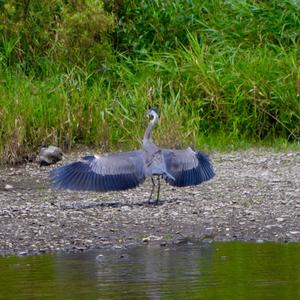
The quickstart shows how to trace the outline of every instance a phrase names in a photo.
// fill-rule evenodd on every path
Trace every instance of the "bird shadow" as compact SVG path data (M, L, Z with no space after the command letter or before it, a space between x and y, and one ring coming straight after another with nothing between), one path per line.
M70 209L78 210L96 208L109 208L134 207L144 207L155 208L163 205L169 203L174 203L178 202L178 201L177 197L173 199L162 200L150 202L147 200L148 201L130 203L114 202L102 202L98 203L74 204L69 204L60 205L61 210L72 210Z

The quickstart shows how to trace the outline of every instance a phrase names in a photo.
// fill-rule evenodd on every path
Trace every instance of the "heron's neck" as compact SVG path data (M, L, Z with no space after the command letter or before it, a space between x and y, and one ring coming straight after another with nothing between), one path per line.
M158 119L156 116L151 122L150 121L144 135L143 142L144 146L148 141L152 142L152 130L156 123L157 123Z

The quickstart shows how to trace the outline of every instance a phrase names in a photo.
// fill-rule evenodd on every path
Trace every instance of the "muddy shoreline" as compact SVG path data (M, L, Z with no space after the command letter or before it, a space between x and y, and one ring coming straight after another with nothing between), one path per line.
M214 179L196 187L176 188L163 184L161 190L161 200L158 206L148 205L147 201L150 191L150 180L137 189L122 192L100 193L66 191L56 191L49 186L48 173L53 167L39 167L35 162L17 167L0 167L0 255L23 255L65 251L82 251L107 247L119 248L146 243L154 243L163 246L170 244L182 243L190 240L221 241L230 241L235 240L260 242L267 241L290 242L300 242L300 153L295 151L277 152L261 149L227 153L214 153L210 155L217 175ZM65 163L86 153L67 155L63 161Z

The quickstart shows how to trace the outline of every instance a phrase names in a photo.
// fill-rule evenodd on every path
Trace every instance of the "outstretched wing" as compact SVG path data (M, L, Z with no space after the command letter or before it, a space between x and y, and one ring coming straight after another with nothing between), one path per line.
M140 151L133 151L131 152L124 152L111 154L107 154L100 156L87 156L83 157L79 160L53 170L50 173L50 177L55 188L89 191L111 191L124 190L136 187L145 180L144 169L144 162Z
M215 174L211 163L207 155L198 151L194 151L190 148L184 150L162 149L162 153L165 161L166 169L175 179L175 181L168 178L165 179L170 185L179 187L199 184L212 178Z

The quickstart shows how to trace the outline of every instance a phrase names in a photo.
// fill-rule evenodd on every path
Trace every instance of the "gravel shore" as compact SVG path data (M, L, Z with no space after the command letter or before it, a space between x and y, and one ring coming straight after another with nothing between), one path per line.
M191 240L224 241L236 240L261 242L265 241L300 242L300 152L275 152L263 149L243 151L224 153L214 153L210 155L216 172L214 179L195 187L177 188L162 184L161 191L161 200L157 206L147 204L151 186L150 180L136 189L122 192L98 193L89 192L57 191L49 186L48 173L53 167L40 167L35 162L17 167L0 167L0 255L22 255L64 251L81 251L106 247L118 248L145 243L155 243L162 246ZM76 153L66 156L62 163L67 163L81 155Z

